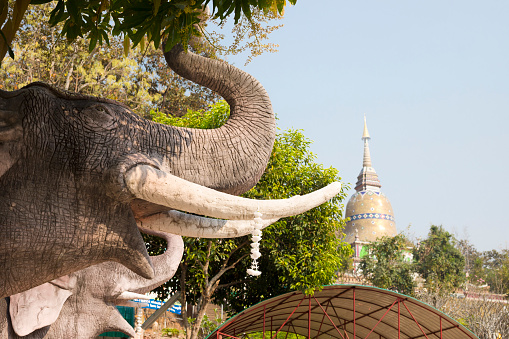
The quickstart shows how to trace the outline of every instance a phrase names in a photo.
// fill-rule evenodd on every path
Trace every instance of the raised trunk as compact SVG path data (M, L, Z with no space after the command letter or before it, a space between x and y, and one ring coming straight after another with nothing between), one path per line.
M174 175L211 188L232 194L240 194L248 190L257 183L264 171L270 156L275 138L275 121L270 100L265 90L259 82L250 75L224 62L205 58L185 51L178 45L164 55L168 64L175 72L183 77L213 90L223 97L230 106L230 118L222 127L211 130L204 130L183 128L179 130L180 135L185 135L187 143L183 144L179 154L170 160L169 167Z

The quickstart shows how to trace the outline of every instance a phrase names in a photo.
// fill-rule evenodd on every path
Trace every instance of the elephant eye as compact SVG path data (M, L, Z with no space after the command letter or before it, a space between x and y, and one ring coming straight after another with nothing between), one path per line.
M114 128L115 120L112 114L109 109L100 104L88 107L83 110L83 114L87 125L91 128L95 130L100 129L110 129Z

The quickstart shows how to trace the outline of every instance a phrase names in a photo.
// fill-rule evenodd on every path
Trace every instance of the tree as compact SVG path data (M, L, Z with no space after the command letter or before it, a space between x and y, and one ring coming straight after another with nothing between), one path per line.
M485 283L489 285L491 292L501 294L509 294L509 251L505 249L499 252L499 251L494 250L483 252L481 256L482 268L479 277L483 279Z
M10 2L5 0L0 2L0 25L2 25L0 43L0 62L8 51L12 58L14 54L11 46L20 27L27 11L35 6L51 2L55 4L48 21L52 26L62 23L61 34L66 37L67 41L72 42L81 37L87 37L89 51L93 51L96 46L110 43L108 33L121 37L124 42L125 50L128 51L131 45L135 46L153 43L156 49L166 38L168 50L177 43L187 45L192 36L200 36L204 34L201 24L204 19L204 7L211 4L213 16L222 21L233 14L236 25L244 17L252 23L253 12L260 11L266 14L282 15L287 0L241 0L237 1L207 0L181 1L155 0L113 0L109 1L101 0L84 1L68 0L17 0ZM290 4L295 4L297 0L288 0Z
M359 268L363 277L375 286L396 291L408 295L413 295L415 286L414 277L414 271L412 259L408 257L408 242L402 234L399 234L394 237L389 237L385 236L368 245L368 254L362 258Z
M465 269L468 274L467 279L469 283L475 286L484 286L488 285L490 292L498 294L509 294L509 250L505 249L500 251L494 250L479 252L475 248L468 240L462 239L457 242L457 246L465 258Z
M179 270L172 280L157 290L161 298L165 298L170 291L180 290L183 295L183 314L186 314L185 303L198 305L197 317L191 322L184 317L184 323L187 330L187 338L197 338L206 306L213 302L222 303L225 299L230 312L234 313L266 298L297 289L310 293L320 286L334 282L336 272L340 267L342 258L352 254L349 245L340 242L336 234L340 232L343 226L340 202L345 196L344 192L332 200L304 214L282 220L264 230L260 248L263 256L259 259L262 275L255 278L248 276L245 270L251 266L250 251L250 239L246 237L231 239L205 239L185 238L185 252ZM291 130L278 133L272 154L266 170L258 184L243 196L260 199L276 199L305 194L339 179L336 170L315 163L315 157L309 150L310 141L306 139L300 131ZM198 114L192 112L182 119L177 119L153 112L154 119L159 122L185 125L202 128L216 127L228 117L228 106L221 102L211 107L211 111ZM147 247L156 254L159 246L151 240Z
M434 307L450 316L466 327L480 338L482 339L505 338L509 338L509 311L505 303L495 300L490 300L488 295L481 295L477 298L461 298L451 295L441 295L426 293L419 293L417 297L420 300Z
M46 20L40 20L49 14L51 10L49 5L43 6L32 6L27 12L14 48L15 52L15 59L7 59L0 70L1 88L7 90L13 90L35 81L43 81L66 90L113 99L129 105L134 112L146 116L151 109L157 109L166 113L180 116L186 113L188 108L195 110L205 109L210 103L217 101L219 97L208 89L186 80L177 75L167 67L162 51L150 45L143 51L139 48L134 49L125 57L123 43L119 37L109 36L110 47L97 46L89 53L85 39L78 37L71 46L59 34L61 24L51 28Z
M465 259L465 270L468 281L474 284L478 284L484 280L480 277L483 275L482 270L482 262L481 253L477 251L474 245L470 243L468 239L462 239L457 241L456 242L456 246L461 253Z
M465 282L465 258L455 246L456 241L450 233L444 230L442 226L431 225L428 237L415 247L413 251L414 260L416 261L416 270L425 280L425 286L430 293L439 295L451 293Z

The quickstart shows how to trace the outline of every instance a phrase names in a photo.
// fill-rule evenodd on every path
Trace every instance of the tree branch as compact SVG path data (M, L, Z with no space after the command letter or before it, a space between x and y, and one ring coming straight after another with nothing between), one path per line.
M228 257L223 263L221 267L221 268L225 268L231 258L235 252L244 247L251 242L249 241L251 240L246 240L230 252L229 256Z
M210 280L210 284L212 285L217 284L215 285L219 284L219 278L227 271L235 267L235 265L249 255L247 254L245 254L242 256L232 264L230 266L226 267L224 267Z
M244 279L235 282L231 282L226 284L218 285L217 288L218 289L226 288L232 286L244 283L250 281L249 279Z

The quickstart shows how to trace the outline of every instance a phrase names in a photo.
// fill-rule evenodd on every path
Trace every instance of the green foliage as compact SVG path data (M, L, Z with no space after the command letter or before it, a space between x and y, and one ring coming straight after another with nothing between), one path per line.
M150 116L153 121L164 124L182 127L205 129L210 129L219 127L223 125L229 117L229 107L226 101L222 100L210 106L208 110L200 110L198 111L188 110L186 115L182 117L176 117L167 115L159 111L150 110Z
M213 331L222 323L222 319L218 316L217 311L217 309L214 309L215 313L215 319L211 319L206 315L204 315L200 329L202 333L202 336L205 337Z
M258 280L257 285L276 286L284 286L276 295L289 290L302 290L310 294L316 287L334 282L336 272L341 266L341 258L351 255L350 247L340 242L337 235L344 227L340 202L346 197L344 190L340 195L316 208L297 216L283 219L265 231L262 247L268 246L269 250L262 250L262 266L267 267L273 266L274 273L263 275ZM316 156L308 150L311 143L299 130L288 130L278 133L267 169L257 185L243 196L254 199L280 199L309 193L340 179L335 168L325 168L320 164L315 163Z
M123 41L119 37L109 36L110 46L106 48L97 46L92 52L88 51L86 39L77 38L71 47L59 34L60 26L50 27L43 18L48 16L51 9L50 6L31 6L27 12L14 46L15 59L6 59L0 70L1 88L5 90L13 90L35 81L43 81L60 88L84 94L99 96L119 101L130 106L136 113L146 116L151 109L165 114L182 115L186 113L188 107L194 110L205 109L210 104L219 98L209 90L181 78L169 69L161 51L156 49L151 45L146 47L143 52L138 48L131 51L128 56L123 56Z
M0 43L0 61L8 50L12 58L11 43L20 26L26 11L42 5L52 5L52 10L47 21L52 26L60 26L59 32L70 43L80 39L86 39L90 53L96 46L109 45L111 35L122 40L126 56L131 48L140 45L142 50L148 45L153 44L157 50L162 41L166 41L166 51L179 42L186 46L192 37L205 35L204 24L207 16L202 12L206 5L211 5L213 18L223 21L232 14L236 25L245 17L252 25L254 33L265 31L256 29L257 14L262 13L266 16L282 16L287 0L239 0L234 1L212 0L184 0L180 1L160 0L92 0L88 1L68 0L13 0L11 6L14 9L10 10L7 0L0 3L0 25L2 25ZM297 0L288 0L289 4L295 4Z
M438 294L438 295L451 293L465 282L465 259L461 252L455 246L456 241L450 233L444 230L442 226L438 226L432 225L427 239L424 240L414 248L413 253L416 264L416 270L425 280L425 286L430 293Z
M414 293L415 284L413 276L414 270L412 261L404 254L408 252L407 245L407 241L403 235L399 234L394 237L383 237L367 245L368 250L368 254L363 257L359 267L364 278L369 281L375 286L382 288L398 291L400 293L412 296Z
M494 250L483 252L478 261L480 269L471 276L475 280L477 280L477 284L480 285L489 284L491 292L502 294L509 294L509 250L506 249L499 251Z
M174 328L164 328L161 330L161 334L164 336L172 337L175 336L175 337L179 335L180 333L180 331L178 329Z
M351 248L337 239L343 227L341 201L346 196L344 191L339 196L316 208L300 215L283 219L264 230L260 250L263 256L258 260L262 272L261 276L254 278L246 277L245 271L252 262L247 258L238 264L236 269L225 272L223 280L236 283L228 288L219 289L214 297L218 301L226 299L231 312L235 313L264 299L293 290L302 290L309 294L313 293L314 289L335 282L336 272L340 269L345 257L351 256ZM330 168L326 169L314 162L315 156L309 150L310 141L299 131L288 130L278 133L271 157L265 172L257 185L243 196L256 199L279 199L308 193L340 179L337 175L337 170ZM246 254L248 249L244 247Z

